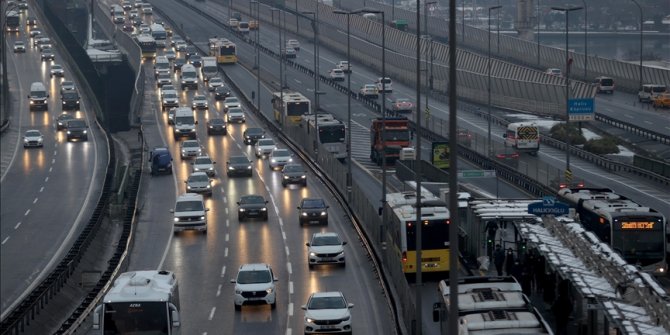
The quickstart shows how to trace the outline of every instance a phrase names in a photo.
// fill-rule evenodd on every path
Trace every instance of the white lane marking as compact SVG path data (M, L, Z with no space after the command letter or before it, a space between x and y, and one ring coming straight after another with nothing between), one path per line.
M226 247L224 251L224 257L228 257L228 248Z
M30 212L32 210L28 209L24 214L24 216L27 216Z
M229 212L228 208L225 208L225 210L226 216Z
M265 187L265 188L268 193L271 193L269 188L266 184Z
M209 315L208 319L211 321L213 319L215 311L216 311L216 307L212 307L212 308Z
M628 114L624 114L625 117L633 119L634 117L632 115Z
M284 227L283 226L283 220L280 216L279 218L279 222L280 226Z
M226 227L229 227L229 219L226 219Z
M221 186L220 190L223 195L224 192L224 188L222 187Z
M227 203L227 197L224 196L223 201L225 203Z
M55 158L53 158L51 162L51 164L55 164ZM315 122L316 122L316 121L315 120Z
M37 196L33 201L33 204L35 204L38 200Z
M39 193L42 193L44 191L44 187L41 187L39 191Z
M19 228L21 226L22 222L18 222L14 227L15 230Z
M222 285L223 284L219 284L217 290L216 297L219 297L221 293Z
M8 236L0 243L3 245L7 242L10 237Z
M286 333L286 335L292 335L292 330L291 328L287 328Z
M225 275L226 270L226 266L225 265L222 267L221 276L222 277L226 276Z
M287 262L287 270L290 276L291 273L292 275L292 266L290 262Z
M44 182L48 182L49 178L48 176L46 177L45 178Z
M289 303L288 306L288 317L293 316L294 303L293 305L293 303Z
M229 241L229 235L227 232L225 236L225 241Z
M294 285L292 281L290 281L289 284L289 293L290 295L293 294L294 290Z
M48 171L51 172L52 172L53 168L52 166L51 166Z
M284 231L282 231L282 237L285 241L286 239L286 235Z
M286 245L285 247L285 252L288 257L290 253L289 250L289 249Z
M294 79L295 82L299 84L303 84L302 83L300 80L296 79Z
M654 124L650 121L646 120L644 122L651 125L652 124Z

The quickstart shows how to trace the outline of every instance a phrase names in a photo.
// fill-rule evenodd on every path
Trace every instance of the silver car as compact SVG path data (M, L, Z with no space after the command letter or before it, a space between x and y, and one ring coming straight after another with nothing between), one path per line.
M39 130L29 130L24 134L23 141L23 146L24 148L33 147L43 147L43 136Z
M344 247L347 243L346 241L342 241L337 233L333 232L325 232L323 233L317 233L313 234L311 241L306 243L308 250L309 268L312 269L314 265L323 264L337 264L345 267L345 260Z
M270 169L274 170L278 168L283 168L287 164L291 163L293 160L292 158L293 156L288 149L276 149L271 152L269 159L269 165Z
M202 149L200 143L196 140L186 140L182 142L181 141L180 155L182 159L184 159L198 156L202 153Z
M208 175L204 172L193 172L185 182L187 188L187 192L192 193L200 193L211 196L212 192L212 183Z
M210 178L216 174L214 167L215 162L207 155L201 155L196 157L194 162L192 164L193 172L202 172L206 173Z
M227 117L227 122L230 123L245 123L246 121L246 117L242 109L238 108L233 108L228 110Z
M254 149L256 157L260 158L264 156L268 155L272 153L272 151L276 149L276 145L273 139L267 138L269 139L259 139L256 143Z

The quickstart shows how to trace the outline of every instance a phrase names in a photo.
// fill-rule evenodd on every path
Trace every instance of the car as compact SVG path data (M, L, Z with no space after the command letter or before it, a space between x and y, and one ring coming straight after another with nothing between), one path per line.
M229 88L225 86L219 86L221 87L216 87L214 90L214 97L216 101L224 100L230 96L231 92Z
M240 201L237 202L238 208L238 221L241 222L246 219L251 217L258 218L265 220L269 219L268 218L268 214L267 205L268 201L264 199L261 195L255 195L245 195L240 198Z
M269 138L263 138L257 140L254 146L254 150L256 157L261 158L267 155L270 155L276 148L277 150L276 144L273 139Z
M555 68L548 68L545 72L546 74L559 77L562 77L562 73L561 69Z
M227 134L227 126L225 120L221 118L212 118L207 121L207 134L210 135L220 134L225 135Z
M288 47L295 49L296 51L300 50L300 44L298 40L294 39L290 39L286 41L286 45L288 49Z
M268 161L269 163L269 168L272 170L279 168L281 169L285 165L293 162L292 155L289 150L285 149L275 149L270 153Z
M305 224L309 224L314 223L328 225L328 209L329 207L326 203L322 198L303 198L297 208L299 212L299 222L301 226Z
M187 57L189 63L193 65L194 67L198 68L202 66L202 57L197 54L190 55L192 56Z
M88 136L87 131L88 127L84 119L72 119L67 122L66 129L66 139L68 142L75 139L83 141L87 141Z
M230 18L228 24L229 26L234 28L238 26L239 22L239 20L234 18Z
M44 61L49 60L54 61L55 59L55 54L51 51L53 50L46 48L48 49L44 49L41 53L41 61Z
M240 100L236 97L226 97L223 103L223 109L226 114L230 108L241 108L241 104Z
M80 108L80 98L79 94L75 91L66 91L61 95L62 105L62 109L63 111L68 110L79 110Z
M122 5L121 5L124 10L127 11L131 10L133 7L132 3L130 1L126 0L124 0L123 2L122 0Z
M56 119L56 127L58 131L63 130L67 128L67 122L76 118L70 114L66 113L61 113Z
M212 196L212 182L209 177L205 172L193 172L188 178L185 182L186 186L187 192L192 193L198 193L207 195Z
M170 74L168 73L159 73L156 79L157 86L160 88L164 85L173 83L172 82L172 78Z
M136 8L141 8L142 6L143 0L135 0L133 6Z
M290 184L300 184L304 187L308 186L307 185L306 172L302 165L298 164L288 164L283 167L282 172L282 186L285 187Z
M375 84L364 84L359 90L359 94L358 92L359 97L368 98L377 99L379 95L379 93Z
M351 73L351 64L347 61L339 61L336 66L340 69L344 71L346 73Z
M173 174L172 165L173 160L170 152L168 148L164 147L154 147L149 154L149 167L151 176L157 175L161 173L169 174Z
M246 129L243 134L243 140L245 144L249 145L253 145L260 139L265 138L265 132L262 128L252 127Z
M177 36L174 36L171 40L170 44L173 48L175 47L177 42L184 42L184 41L181 37Z
M194 157L196 157L202 154L202 148L198 140L186 140L180 143L180 155L182 159Z
M217 163L211 159L208 155L204 154L196 157L192 165L192 172L204 172L210 177L216 176L216 171L213 165Z
M61 82L61 94L62 94L67 91L76 91L76 87L74 83L74 82L66 80L65 80Z
M41 30L34 29L36 30L31 30L29 34L30 37L33 38L38 38L42 34Z
M276 308L276 291L275 282L279 280L274 276L274 274L270 265L263 263L258 263L254 264L244 264L240 266L236 279L230 281L235 284L234 307L236 311L240 311L243 305L248 304L269 304L272 310Z
M297 58L297 52L294 48L288 47L287 46L284 50L284 57L288 59L289 58Z
M146 34L150 34L151 32L150 26L148 24L144 23L142 23L141 25L140 23L139 29L140 33Z
M169 60L167 61L173 61L175 60L177 56L175 52L172 50L167 50L164 52L164 56Z
M176 94L176 87L172 84L166 84L161 87L161 98L163 97L165 93L169 91L174 91Z
M219 77L214 77L210 78L207 85L208 85L208 90L210 91L214 91L217 89L216 88L224 86L224 81Z
M176 71L180 71L182 66L185 64L186 64L186 59L182 57L177 57L179 58L175 58L173 62L173 70Z
M193 56L199 55L198 54L198 52L195 46L191 45L187 45L184 51L185 51L185 57L188 61Z
M226 169L228 178L229 177L242 175L243 176L247 176L251 177L253 174L253 170L252 163L246 156L240 155L236 155L230 157L227 163L227 167Z
M192 99L192 109L195 110L209 110L207 98L203 95L195 94Z
M393 90L392 85L392 81L389 77L385 77L385 78L380 77L376 80L375 84L378 92L392 93Z
M143 23L142 19L138 17L134 19L132 19L132 23L134 27L140 27Z
M52 43L50 39L51 38L45 37L37 37L39 38L35 38L32 44L40 49L40 51L44 49L45 48L50 48L52 47Z
M128 22L123 25L122 30L125 32L130 32L130 33L134 32L135 28L132 23Z
M337 233L333 232L322 232L313 234L310 242L306 243L308 250L308 266L311 270L315 265L324 264L337 264L343 267L345 266L345 258L344 247L347 243L346 241L342 241Z
M53 78L54 76L57 77L64 77L64 68L59 64L52 64L50 68L50 77Z
M23 146L24 148L35 147L43 147L43 136L39 130L27 130L24 135L23 138Z
M457 131L457 142L468 147L471 146L472 142L472 133L467 129L462 128L458 128Z
M175 108L170 108L168 111L168 116L167 114L168 119L167 121L169 125L174 125L174 119L176 110L176 106Z
M13 49L14 53L24 53L26 52L26 48L25 43L24 41L15 41L14 44Z
M31 27L33 27L37 25L37 21L36 17L32 16L28 16L26 20L26 24Z
M176 41L174 47L177 51L181 51L182 52L187 50L188 44L184 41L182 40Z
M346 76L344 71L338 68L334 68L336 69L331 69L329 72L329 76L331 80L336 81L344 81Z
M130 19L136 19L140 17L139 12L137 9L132 9L131 11L130 9L129 15Z
M203 231L206 235L207 231L207 213L210 209L205 207L203 196L199 194L191 193L185 193L177 197L174 208L169 211L173 213L173 229L174 235L185 230L192 230Z
M245 123L246 121L246 117L244 111L240 108L231 108L226 115L227 121L227 123Z
M401 98L389 97L391 98L386 100L390 102L391 102L391 110L395 112L400 112L409 113L413 112L414 108L414 104L410 99L406 98Z
M653 105L653 107L660 108L669 108L670 106L670 93L662 93L655 96L652 101Z
M123 24L125 21L125 17L123 16L113 16L113 22L117 24Z
M163 90L161 94L162 94L162 110L164 111L169 108L178 107L179 103L179 98L177 92L174 90ZM167 85L163 85L164 88Z
M350 309L354 308L354 304L348 303L341 292L334 291L330 292L316 292L311 294L306 305L300 306L304 311L304 334L331 333L343 333L352 334L352 323Z

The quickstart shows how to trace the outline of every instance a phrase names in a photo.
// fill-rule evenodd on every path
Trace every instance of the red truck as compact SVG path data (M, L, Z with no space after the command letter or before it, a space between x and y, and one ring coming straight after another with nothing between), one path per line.
M370 128L370 146L371 148L370 157L372 161L381 166L383 159L383 154L385 151L386 163L391 165L400 157L400 153L403 148L408 148L411 144L409 122L407 118L390 118L388 117L384 120L381 118L374 119ZM385 136L385 141L381 140L383 131Z

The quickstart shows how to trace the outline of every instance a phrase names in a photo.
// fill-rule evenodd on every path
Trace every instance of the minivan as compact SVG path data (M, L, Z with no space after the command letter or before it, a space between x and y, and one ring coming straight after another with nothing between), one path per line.
M182 66L180 75L181 87L182 90L188 87L195 89L199 88L198 87L198 76L196 70L194 66L190 64L186 64Z
M150 173L153 176L162 173L172 174L172 160L171 154L168 148L162 147L156 147L149 153Z
M28 96L30 106L29 109L32 110L48 110L48 101L49 95L47 90L45 86L42 82L33 82L30 87L30 92Z
M639 102L650 102L658 95L667 91L667 86L660 84L645 84L639 92L638 97Z
M176 235L179 231L189 230L196 230L205 233L207 232L207 216L206 212L210 210L205 207L204 199L202 195L191 193L186 193L179 196L176 201L174 208L169 211L174 214L173 223L173 230Z
M614 92L614 80L609 77L601 76L594 79L593 85L596 86L597 92L598 93L606 93L613 94Z

